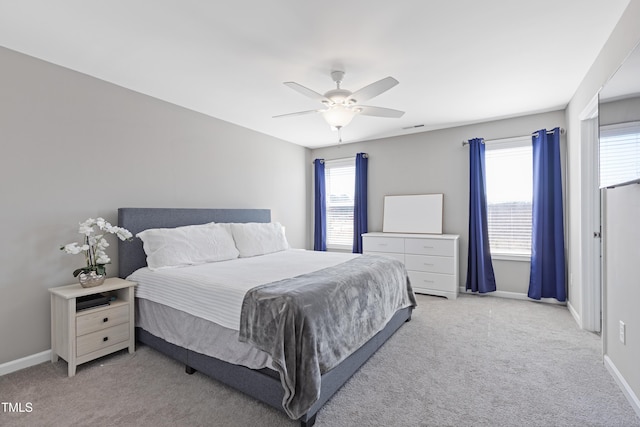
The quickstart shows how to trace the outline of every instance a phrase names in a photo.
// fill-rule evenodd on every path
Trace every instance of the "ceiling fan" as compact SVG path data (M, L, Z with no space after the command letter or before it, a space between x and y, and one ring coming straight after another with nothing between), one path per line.
M339 130L349 124L357 114L380 117L398 118L404 115L403 111L379 107L362 105L361 102L366 101L385 92L398 84L397 80L392 77L383 78L354 92L341 88L341 84L345 73L341 71L332 71L331 76L337 87L322 94L294 82L285 82L284 84L294 90L312 99L319 101L325 106L321 109L310 110L274 116L276 118L316 113L321 113L333 130Z

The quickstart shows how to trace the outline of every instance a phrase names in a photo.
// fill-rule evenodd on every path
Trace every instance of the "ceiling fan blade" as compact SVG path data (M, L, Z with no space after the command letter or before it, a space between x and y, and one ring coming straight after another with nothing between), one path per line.
M273 116L272 118L278 118L291 116L295 116L321 112L326 110L306 110L308 111L303 111Z
M357 103L368 100L374 97L379 95L397 85L399 82L391 76L385 78L366 86L355 92L348 97L347 102Z
M323 103L331 103L331 101L323 95L297 83L293 82L284 82L285 85L298 92L312 99L319 101Z
M403 117L404 111L402 111L386 108L370 106L358 106L353 109L359 111L359 114L364 115L381 117L394 118L398 118Z

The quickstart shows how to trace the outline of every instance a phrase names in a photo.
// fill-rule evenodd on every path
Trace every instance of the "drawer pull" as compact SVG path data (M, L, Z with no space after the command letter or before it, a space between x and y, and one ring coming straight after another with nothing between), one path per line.
M379 243L378 246L385 247L389 245L386 243Z
M108 317L104 317L106 318L103 318L103 322L105 323L108 322L109 318L108 320Z
M426 266L432 266L435 264L429 263L422 263Z
M108 341L109 338L108 337L104 337L103 340L104 342Z
M426 283L435 283L433 282L435 281L431 280L424 279L423 282Z
M432 249L435 247L431 246L423 246L424 249Z

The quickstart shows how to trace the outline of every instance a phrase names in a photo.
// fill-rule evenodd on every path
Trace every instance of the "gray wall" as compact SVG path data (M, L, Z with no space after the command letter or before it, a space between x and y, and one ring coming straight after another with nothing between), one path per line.
M607 218L603 232L603 238L605 242L605 260L608 256L623 253L626 264L614 282L607 277L604 284L603 340L605 356L617 370L637 399L640 394L640 377L638 367L640 356L640 319L637 314L638 291L637 274L637 267L640 257L637 251L637 225L640 202L640 194L637 190L637 185L625 188L615 189L605 195L604 208ZM579 249L592 237L581 233L581 222L586 208L581 202L583 169L580 163L582 151L580 131L581 114L600 89L618 68L640 40L640 0L631 0L627 8L598 57L581 83L566 110L568 133L569 177L569 206L571 226L569 236L569 243L572 249L572 256L570 262L570 270L574 275L572 288L580 292L581 272L583 260ZM610 231L607 227L611 220L619 221L616 226L625 230L630 238L636 237L632 244L625 236L618 244L627 245L628 252L623 245L614 253L608 240ZM627 345L623 345L618 341L617 328L619 320L627 322ZM606 262L604 266L605 274L618 266ZM580 306L573 305L577 310L581 310ZM640 413L640 407L635 410Z
M353 156L360 151L369 153L368 214L370 231L382 231L383 199L384 195L444 193L443 233L460 235L460 284L464 286L466 278L468 243L469 152L467 147L463 147L461 142L473 138L498 139L525 135L542 128L564 127L565 116L563 111L552 112L402 136L316 149L312 150L312 158L336 159ZM494 260L494 266L498 291L527 294L530 262Z
M3 243L0 250L0 364L50 349L49 288L75 282L70 272L84 264L83 256L64 254L58 249L60 245L79 239L77 224L89 217L103 216L115 224L117 207L178 207L271 208L273 220L285 224L291 246L307 248L307 201L309 150L244 128L190 111L0 47L0 136L2 151L0 158L0 182L3 207L0 214L0 233ZM117 263L116 242L112 240L108 253ZM107 269L109 275L116 275L115 263Z
M638 263L640 259L640 228L638 224L640 217L640 184L603 190L604 242L603 240L605 296L604 309L605 315L604 334L606 354L624 375L626 382L632 386L636 396L640 396L640 370L637 365L640 357L640 311L637 306L640 301L640 286L638 286ZM599 117L600 125L613 124L640 120L640 96L599 104ZM622 343L619 339L620 320L626 324L626 342Z
M636 184L605 190L604 222L605 276L606 289L604 334L606 353L631 387L636 397L640 396L640 369L638 365L640 358L640 311L638 307L640 300L640 287L638 283L638 264L640 260L640 228L638 224L640 217L640 185ZM619 341L619 321L625 322L626 328L626 343Z
M616 124L628 122L640 121L640 96L636 96L629 98L608 102L601 102L599 105L599 122L600 126L612 124Z

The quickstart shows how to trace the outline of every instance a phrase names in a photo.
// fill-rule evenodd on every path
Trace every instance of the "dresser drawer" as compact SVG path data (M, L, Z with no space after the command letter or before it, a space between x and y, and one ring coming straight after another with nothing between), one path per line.
M124 304L111 308L99 310L90 310L85 313L77 315L76 322L76 335L80 336L124 323L128 323L129 319L129 304Z
M429 273L417 271L409 271L408 274L414 291L420 293L430 293L427 291L431 290L457 293L457 289L456 276L452 275L433 273Z
M81 336L77 338L76 356L79 357L104 348L129 340L129 322L118 325L102 330Z
M454 275L454 261L453 257L433 256L422 255L406 254L405 257L405 265L407 270L411 270L436 273L449 274Z
M428 255L445 256L452 256L454 252L454 240L436 239L413 239L409 238L405 240L405 252L408 254Z
M375 252L398 253L404 253L405 249L405 239L397 237L383 237L363 236L363 251L368 252Z
M398 260L403 263L405 262L405 255L402 253L396 253L376 252L371 252L363 251L363 254L368 254L382 256Z

